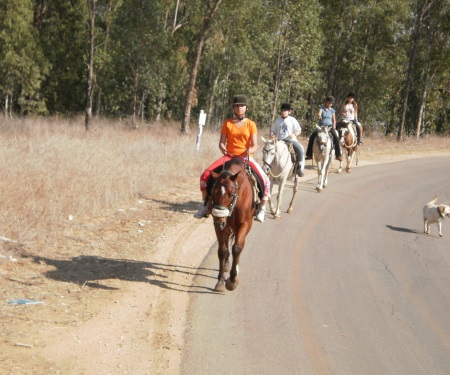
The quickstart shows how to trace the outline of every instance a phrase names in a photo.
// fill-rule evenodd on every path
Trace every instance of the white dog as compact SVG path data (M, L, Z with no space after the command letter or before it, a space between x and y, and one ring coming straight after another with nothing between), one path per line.
M442 237L441 226L443 220L445 216L450 217L450 207L444 204L434 205L438 198L438 195L434 199L423 207L424 232L429 235L430 231L430 224L437 223L440 238Z

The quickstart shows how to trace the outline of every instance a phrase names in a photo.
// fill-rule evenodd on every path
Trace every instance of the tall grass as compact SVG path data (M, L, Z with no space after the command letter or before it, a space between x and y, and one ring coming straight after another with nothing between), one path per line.
M198 180L199 174L221 154L218 150L219 131L202 133L200 152L195 151L196 129L188 136L180 135L179 124L146 125L131 129L119 122L96 122L92 130L85 132L82 119L64 120L53 118L42 119L20 119L4 121L0 124L0 157L2 161L0 184L0 235L23 242L39 239L51 239L70 223L68 217L88 217L107 209L116 209L127 204L133 205L139 196L152 197L168 197L172 194L184 194L192 200L199 201ZM399 152L412 152L432 150L450 150L450 139L433 137L418 141L411 139L401 142L374 135L365 140L364 150L365 158ZM307 139L302 137L301 142L306 146ZM257 161L261 159L261 151L256 156ZM266 135L267 131L262 130L261 134Z
M177 126L169 124L130 129L119 123L108 122L96 123L92 130L85 131L81 121L73 121L53 119L19 119L0 124L0 157L2 161L0 185L0 235L20 241L25 241L48 237L68 223L68 218L93 214L104 209L117 208L125 204L133 204L139 195L149 196L169 194L192 184L193 199L200 199L196 180L204 167L218 155L217 146L217 135L206 133L202 136L200 153L195 150L196 133L182 137Z

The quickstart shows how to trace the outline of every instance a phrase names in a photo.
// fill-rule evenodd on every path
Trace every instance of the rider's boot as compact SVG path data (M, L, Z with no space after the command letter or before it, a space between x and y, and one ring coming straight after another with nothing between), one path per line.
M297 171L296 171L298 176L301 177L305 176L304 175L302 162L298 162L296 167Z
M255 220L260 222L263 223L265 218L265 208L263 205L258 211L256 216L255 219Z
M193 215L195 219L196 218L199 219L210 216L209 215L209 211L206 205L201 205L197 212Z

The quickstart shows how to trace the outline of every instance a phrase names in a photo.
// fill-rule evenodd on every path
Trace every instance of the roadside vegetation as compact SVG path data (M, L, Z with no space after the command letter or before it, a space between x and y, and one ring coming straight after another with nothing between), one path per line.
M434 0L333 1L329 0L246 0L151 0L82 0L60 1L38 0L0 0L0 107L7 118L34 115L71 117L86 113L84 124L88 129L100 116L112 119L125 118L131 121L174 121L184 134L194 127L201 110L206 112L208 126L219 127L235 94L243 94L249 96L251 117L259 124L269 126L283 101L292 103L299 121L312 124L325 95L334 95L338 107L350 92L355 93L359 108L358 118L367 130L403 137L450 133L449 90L450 43L449 2Z
M89 132L84 131L82 118L70 121L57 118L37 119L15 119L0 125L0 157L2 161L2 177L0 181L0 194L2 201L0 215L0 236L26 243L56 240L69 228L80 224L80 219L100 215L106 210L116 210L125 205L133 205L140 197L166 196L181 193L189 197L188 201L197 201L200 197L198 186L198 178L203 169L219 156L218 145L218 130L205 130L200 140L200 150L196 152L196 135L187 136L181 135L176 123L145 124L131 128L126 123L109 121L100 122ZM372 132L365 140L365 144L361 149L360 159L367 161L372 159L393 157L397 154L409 154L413 157L450 151L450 137L427 136L417 140L412 136L399 143L395 138ZM267 136L268 129L262 128L259 133ZM299 140L306 146L307 138L303 137ZM261 160L260 152L255 156Z

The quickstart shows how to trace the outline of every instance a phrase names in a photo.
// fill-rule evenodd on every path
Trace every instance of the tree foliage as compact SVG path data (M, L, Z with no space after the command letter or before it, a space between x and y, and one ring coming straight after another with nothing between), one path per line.
M436 0L352 0L348 1L314 0L231 0L223 1L204 31L200 59L196 56L198 43L208 6L216 2L212 0L96 0L94 64L92 85L93 113L103 116L122 117L152 121L167 119L181 122L188 113L194 122L202 108L207 114L208 127L218 127L230 113L232 97L237 94L246 94L250 100L249 114L260 127L269 127L282 101L292 103L296 116L304 123L314 123L316 110L326 95L335 95L338 107L349 92L355 92L359 106L359 117L367 131L375 130L384 132L418 136L424 133L450 134L449 86L450 46L449 2ZM0 95L3 112L8 115L49 114L74 115L85 111L90 41L88 0L0 0ZM195 60L198 64L194 85L189 85Z

